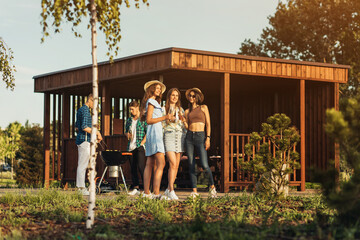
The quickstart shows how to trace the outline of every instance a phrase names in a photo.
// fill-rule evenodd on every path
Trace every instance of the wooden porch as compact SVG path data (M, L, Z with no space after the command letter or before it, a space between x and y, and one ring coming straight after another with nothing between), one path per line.
M312 167L326 169L330 159L335 159L338 168L339 163L337 146L328 139L323 128L325 121L325 109L333 107L338 108L339 94L339 84L347 82L349 66L254 57L176 48L170 48L128 57L116 60L113 64L106 62L99 64L100 104L101 117L100 121L101 131L111 149L125 150L126 140L122 132L123 124L128 116L127 104L134 99L141 99L143 95L143 84L150 79L160 79L168 88L177 87L183 93L187 88L198 87L204 92L205 102L209 107L211 117L212 135L209 156L220 156L220 179L221 191L226 192L232 187L246 186L252 179L241 172L235 160L243 153L243 148L251 132L260 130L261 123L266 121L267 117L279 112L287 114L301 133L301 142L297 149L301 156L301 169L294 172L291 177L291 184L305 190L305 181L311 179L310 172L306 170ZM54 179L65 181L74 181L77 162L77 148L74 142L75 135L74 126L76 110L85 102L85 96L91 92L91 65L35 76L35 92L44 93L44 142L45 184ZM97 167L98 174L102 173L103 165L99 160ZM186 109L186 102L182 93L182 105ZM130 180L129 174L126 179Z

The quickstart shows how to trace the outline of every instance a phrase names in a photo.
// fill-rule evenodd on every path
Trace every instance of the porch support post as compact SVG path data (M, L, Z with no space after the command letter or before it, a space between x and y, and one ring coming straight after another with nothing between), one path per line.
M114 119L119 119L120 117L120 112L119 105L120 107L120 102L118 97L116 97L114 101Z
M62 136L61 159L61 163L62 173L63 173L62 177L67 177L65 171L66 173L66 165L67 161L65 159L66 155L67 157L66 151L70 151L66 148L65 139L69 139L70 135L70 95L65 93L62 96ZM63 179L62 179L62 183L64 184ZM66 189L66 184L65 187Z
M111 107L112 103L111 101L109 85L108 84L104 84L102 87L102 99L101 97L102 103L102 112L101 110L102 118L102 134L103 136L107 136L110 135L110 121Z
M301 79L303 80L300 80L300 135L301 139L300 146L300 154L301 172L301 191L305 191L305 144L305 80Z
M230 120L230 73L224 73L221 80L221 144L222 142L221 149L222 168L221 177L221 192L228 192L229 190L229 136L230 126L229 128Z
M44 154L44 187L47 188L49 187L49 181L50 175L49 177L50 169L50 93L44 93L44 126L43 130L44 136L43 144Z
M62 114L61 116L61 94L58 94L58 123L57 128L58 126L57 132L58 130L57 141L57 162L57 180L61 180L61 145L62 147L61 140L61 122L62 124L61 118Z
M335 110L339 111L339 83L334 83L334 106ZM335 166L335 168L339 174L340 170L339 153L339 143L335 143L334 154ZM336 182L339 182L339 175L336 175Z
M53 94L53 98L52 109L53 113L52 132L51 131L52 137L52 146L52 175L51 180L55 180L55 167L56 149L56 94Z

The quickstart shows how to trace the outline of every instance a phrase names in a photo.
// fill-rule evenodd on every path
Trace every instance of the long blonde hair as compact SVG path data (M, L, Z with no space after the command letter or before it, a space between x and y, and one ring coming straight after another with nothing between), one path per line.
M146 119L146 111L145 113L146 107L146 103L148 100L150 98L154 96L157 84L158 85L162 86L161 85L157 83L150 85L146 90L142 100L141 103L140 111L141 117L141 121L145 121ZM162 93L161 91L160 95L155 98L155 99L159 104L161 103Z

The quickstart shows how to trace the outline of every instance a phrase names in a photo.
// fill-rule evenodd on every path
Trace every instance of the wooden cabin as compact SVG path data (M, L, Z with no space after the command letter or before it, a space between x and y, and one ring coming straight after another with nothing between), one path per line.
M247 186L251 181L249 175L243 173L237 163L237 159L244 154L244 146L247 142L251 132L260 130L261 125L267 118L275 113L285 113L292 119L292 123L301 131L301 141L297 149L301 155L301 168L290 175L290 185L297 186L304 192L305 182L311 180L310 168L326 169L331 159L335 159L336 168L339 168L339 151L337 146L329 140L323 128L325 121L325 109L339 107L339 84L347 83L349 66L258 57L176 48L168 48L160 50L127 57L115 60L112 64L105 62L99 63L99 89L101 117L100 123L102 135L110 149L125 150L127 141L122 130L124 121L128 116L127 104L133 99L141 99L144 93L143 86L148 80L157 79L164 82L168 89L175 87L181 89L183 107L187 107L184 91L192 87L199 87L205 95L204 103L208 105L210 111L212 130L211 147L208 154L222 192L226 192L233 187ZM92 90L92 72L90 65L34 76L34 84L35 92L44 93L44 174L45 184L54 179L65 181L75 181L77 164L77 150L74 127L76 110L85 102L85 98ZM98 160L97 169L98 176L103 172L104 164ZM129 166L125 166L127 181L131 182ZM185 174L181 165L178 180Z

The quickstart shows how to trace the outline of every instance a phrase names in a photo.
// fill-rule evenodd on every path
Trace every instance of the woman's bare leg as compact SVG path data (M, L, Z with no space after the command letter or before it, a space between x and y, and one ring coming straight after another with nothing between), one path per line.
M146 165L144 171L144 193L146 194L150 194L150 187L151 177L153 170L155 162L155 160L153 156L149 156L151 157L147 157Z
M158 195L160 191L160 187L162 175L163 173L163 169L165 165L165 158L163 153L156 153L156 154L152 156L155 158L155 171L153 181L153 191L155 195Z
M177 174L181 156L181 153L169 152L168 151L167 156L169 160L169 164L168 181L168 189L169 191L173 191L174 189L174 184Z
M169 162L168 177L168 190L170 191L174 190L173 182L173 178L174 174L176 171L175 166L176 168L176 153L174 152L167 152L166 155Z

